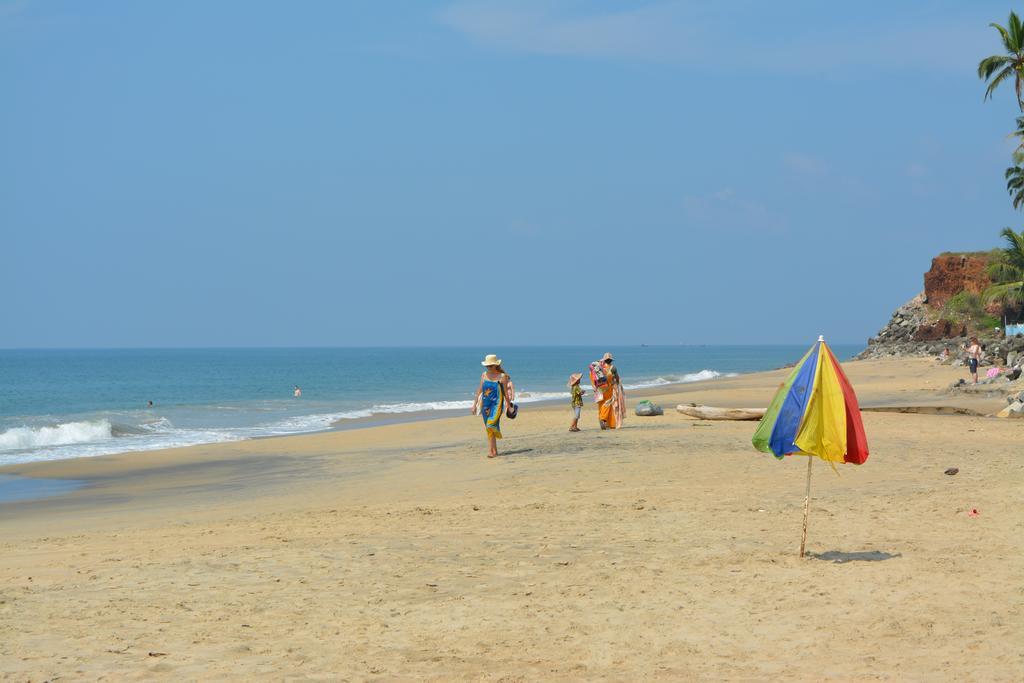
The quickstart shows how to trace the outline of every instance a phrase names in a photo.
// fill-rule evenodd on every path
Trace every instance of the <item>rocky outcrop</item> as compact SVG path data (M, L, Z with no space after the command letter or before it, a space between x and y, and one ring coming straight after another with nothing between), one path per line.
M960 348L969 341L966 325L939 318L939 313L932 309L922 293L896 309L888 323L873 337L868 340L868 346L857 358L874 358L900 356L940 356L945 349L953 360L961 357ZM986 358L993 364L1003 366L1024 364L1024 336L984 340Z
M941 319L933 323L922 323L912 335L912 341L933 341L964 337L968 335L967 325L963 323L957 323L953 321Z
M945 350L950 359L957 359L961 355L960 350L967 341L967 337L958 337L943 340L929 341L903 341L871 344L854 358L861 359L916 356L918 357L941 356Z
M968 342L968 336L957 336L932 340L914 339L914 333L907 333L906 329L914 324L903 326L892 321L875 337L870 340L867 348L855 357L861 359L913 356L927 356L942 357L946 351L948 363L962 364L963 348ZM1000 367L1024 366L1024 335L1006 338L986 339L982 341L985 351L981 366L986 367L992 365Z
M857 358L868 358L909 355L914 356L939 355L945 350L955 356L971 331L965 322L945 319L944 308L951 298L962 291L980 294L992 285L986 271L991 255L984 253L965 253L960 254L943 254L932 259L931 268L924 274L924 291L897 309L889 321L876 336L868 340L868 347Z
M868 340L868 348L856 357L861 358L870 358L903 355L930 355L930 350L913 338L923 326L932 325L934 316L927 306L924 293L918 295L898 308L892 315L890 320L879 332L876 336Z
M951 297L962 291L980 294L992 284L986 272L990 257L983 253L970 253L968 254L944 254L933 259L929 271L924 274L924 295L929 306L934 309L941 309Z
M1002 368L1015 367L1021 367L1024 363L1024 336L1009 337L983 341L984 353L985 357L991 364Z

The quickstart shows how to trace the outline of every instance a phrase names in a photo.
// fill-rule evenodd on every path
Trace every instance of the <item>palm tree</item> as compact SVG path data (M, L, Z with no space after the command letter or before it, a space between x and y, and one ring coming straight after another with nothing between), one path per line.
M1012 76L1014 77L1016 94L1019 107L1024 113L1024 57L1024 25L1015 13L1011 11L1007 27L992 23L992 27L999 31L1006 53L1002 55L992 55L981 60L978 67L979 78L989 82L984 99L989 99L995 90L1003 81Z
M1017 129L1009 136L1018 139L1018 147L1014 150L1013 155L1014 162L1018 164L1024 162L1024 115L1016 118Z
M1024 166L1016 165L1007 169L1005 173L1005 177L1007 182L1007 190L1011 196L1014 208L1019 209L1024 205Z
M994 284L985 291L985 302L997 301L1016 306L1024 304L1024 231L1017 233L1009 227L1002 229L1001 236L1005 239L1007 246L999 251L999 258L989 265L987 271Z

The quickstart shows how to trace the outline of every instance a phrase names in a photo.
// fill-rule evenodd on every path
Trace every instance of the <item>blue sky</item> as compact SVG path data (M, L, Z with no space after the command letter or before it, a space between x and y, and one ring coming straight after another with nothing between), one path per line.
M885 323L892 309L918 292L931 257L942 251L992 248L1003 225L1020 226L1002 184L1016 111L1010 86L986 104L975 70L980 57L1001 51L991 20L1004 23L1010 7L1003 3L637 2L49 2L0 0L0 230L4 254L0 285L6 294L0 347L720 343L809 343L821 332L836 342L861 342Z

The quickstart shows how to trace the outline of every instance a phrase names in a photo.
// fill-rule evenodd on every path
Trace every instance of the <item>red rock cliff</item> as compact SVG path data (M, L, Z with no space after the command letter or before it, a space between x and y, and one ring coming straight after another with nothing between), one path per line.
M964 290L975 293L980 293L990 286L991 281L985 272L988 261L987 254L948 254L933 258L930 270L924 274L925 295L929 306L933 308L941 308L955 294Z

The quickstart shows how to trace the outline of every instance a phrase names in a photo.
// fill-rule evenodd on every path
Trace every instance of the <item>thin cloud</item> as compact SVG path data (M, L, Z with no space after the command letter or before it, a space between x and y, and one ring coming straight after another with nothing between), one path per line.
M552 1L498 2L494 0L469 0L448 6L440 12L438 21L482 46L507 52L585 58L662 62L713 70L814 74L849 68L970 72L980 56L998 50L997 38L987 24L990 19L948 19L943 22L906 20L901 27L888 15L879 25L852 27L847 23L837 26L821 17L785 23L796 27L790 33L765 30L764 21L775 10L775 4L707 4L677 0L652 2L626 10L586 11L586 5Z
M800 174L815 177L825 174L827 168L825 162L817 158L802 153L794 152L789 152L783 158L783 163L785 167Z
M805 153L792 151L783 155L781 162L783 168L790 172L792 178L803 189L819 188L827 185L840 190L845 197L866 200L876 197L874 186L858 177L846 173L843 166L831 165L823 159Z
M920 162L910 162L905 168L905 174L911 178L918 179L926 177L930 175L931 171L930 167Z
M623 11L567 16L557 13L557 6L549 3L531 3L465 2L447 7L440 14L441 22L480 44L514 52L598 58L636 58L656 60L675 60L689 53L687 45L697 42L700 27L686 24L671 5L654 5Z
M26 11L29 6L29 0L0 0L0 20L16 16Z
M687 195L682 198L682 209L689 223L704 229L724 229L742 232L788 232L788 222L761 203L744 197L730 186L704 195Z

